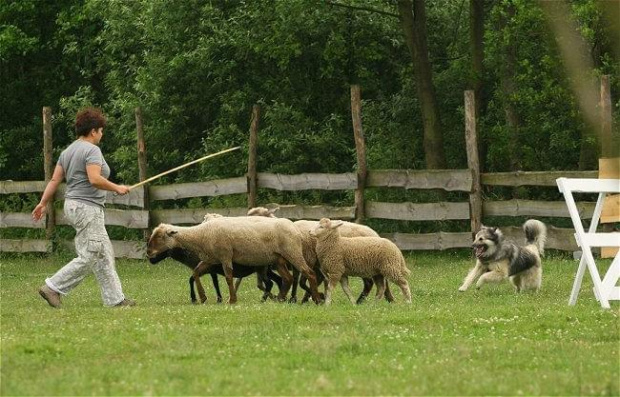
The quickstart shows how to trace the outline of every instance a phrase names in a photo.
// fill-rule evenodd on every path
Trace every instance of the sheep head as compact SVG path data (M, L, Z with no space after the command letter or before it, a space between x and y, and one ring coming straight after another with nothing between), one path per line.
M259 216L270 217L275 218L275 212L279 211L279 206L273 209L269 209L264 207L255 207L248 210L247 215L248 216Z
M202 223L208 222L210 220L217 218L222 218L223 216L223 215L216 213L208 213L204 215Z
M322 218L314 229L310 231L310 235L314 237L320 238L324 236L330 235L335 232L338 233L336 229L344 224L342 221L332 221L328 218Z
M173 236L179 232L174 229L172 225L166 224L159 224L153 231L147 245L147 256L150 258L156 257L158 255L162 252L166 251L174 247L173 240Z

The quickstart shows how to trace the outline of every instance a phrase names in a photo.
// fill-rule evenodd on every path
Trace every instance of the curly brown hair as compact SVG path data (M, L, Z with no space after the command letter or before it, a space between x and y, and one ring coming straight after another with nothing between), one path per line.
M93 129L97 129L102 128L106 126L106 119L103 113L100 108L89 107L81 110L77 113L75 123L75 131L78 136L87 136L89 132Z

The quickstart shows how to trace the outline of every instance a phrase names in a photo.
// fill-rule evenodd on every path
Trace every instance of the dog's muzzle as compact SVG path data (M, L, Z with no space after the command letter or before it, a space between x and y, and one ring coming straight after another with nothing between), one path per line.
M476 258L480 258L484 253L486 250L486 246L484 245L483 245L476 244L472 245L473 250L476 257Z

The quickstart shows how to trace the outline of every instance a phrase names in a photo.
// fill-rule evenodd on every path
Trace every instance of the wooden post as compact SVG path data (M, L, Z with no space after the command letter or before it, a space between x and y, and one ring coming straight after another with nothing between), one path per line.
M605 198L600 216L600 222L603 232L608 233L614 231L614 227L620 220L620 194L608 194ZM613 158L603 158L599 159L599 179L620 179L620 157ZM601 258L614 258L618 251L618 248L614 247L601 247Z
M135 115L137 134L138 165L139 175L139 181L141 182L147 179L147 166L145 142L144 138L143 123L142 111L140 107L135 107ZM142 186L143 192L143 209L148 212L150 208L149 191L147 185ZM143 230L143 235L145 240L150 239L150 229L148 228ZM149 218L149 228L150 224L150 215Z
M257 192L257 149L258 137L257 139L260 117L260 105L254 104L252 110L250 133L249 151L248 168L247 181L248 189L248 209L256 206Z
M612 135L612 118L611 99L609 75L601 75L600 100L600 116L601 128L600 132L601 154L601 158L610 158L618 156L618 151L613 142Z
M54 168L53 158L52 131L52 114L51 107L43 107L42 113L43 121L44 149L44 175L46 183L50 181L52 177ZM46 210L47 214L46 233L46 239L51 240L54 234L55 224L54 199L53 197L48 204Z
M351 107L352 121L355 140L357 159L357 187L355 192L356 222L358 223L362 223L365 216L364 199L364 193L367 175L365 140L362 127L361 112L361 93L359 85L351 85Z
M477 140L477 133L476 129L477 125L475 99L474 91L468 89L464 94L465 104L465 122L466 144L468 167L472 173L472 184L469 201L470 207L470 221L472 237L481 229L482 208L481 187L480 171Z

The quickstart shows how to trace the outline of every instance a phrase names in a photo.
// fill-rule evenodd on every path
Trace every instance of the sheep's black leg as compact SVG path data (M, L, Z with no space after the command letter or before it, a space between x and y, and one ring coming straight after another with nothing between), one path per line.
M193 275L189 277L189 278L190 298L192 303L196 305L197 301L194 286L194 280Z
M309 267L302 261L296 263L292 262L297 269L306 277L310 284L310 289L312 298L315 303L318 304L322 301L319 294L317 286L317 278L313 270Z
M217 298L217 302L220 303L222 302L222 297L221 292L219 286L219 280L217 275L214 271L212 274L211 272L212 281L216 294Z
M269 268L268 267L267 273L267 277L278 285L278 288L281 289L282 287L282 279L279 275L274 272Z
M359 304L363 303L370 292L374 284L373 280L370 278L362 278L364 285L363 290L355 303Z
M266 285L265 281L266 277L263 275L263 271L259 268L256 273L256 285L258 289L264 292L266 292Z
M267 277L266 268L257 271L257 285L264 293L261 300L264 302L269 298L273 299L274 297L271 291L274 283Z
M302 275L300 279L300 287L305 290L304 298L303 296L301 303L307 303L311 296L311 292L309 288L306 283L307 279ZM326 280L319 268L315 268L315 273L317 281L317 286L322 284ZM322 300L326 299L325 298L325 294L319 291L319 295ZM325 289L328 288L326 284Z
M297 301L297 289L299 284L300 276L300 272L295 268L293 268L293 280L292 285L291 296L289 300L290 303L296 303Z

